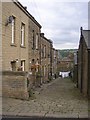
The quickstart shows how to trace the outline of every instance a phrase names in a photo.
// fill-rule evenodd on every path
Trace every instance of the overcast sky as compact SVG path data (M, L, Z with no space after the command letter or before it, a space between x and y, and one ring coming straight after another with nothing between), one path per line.
M74 0L74 3L73 0L54 0L22 0L18 0L24 5L22 6L27 6L27 10L31 13L34 18L40 23L42 27L41 31L45 34L45 37L52 40L54 45L53 46L57 49L65 49L69 48L73 49L74 48L78 48L78 46L80 35L80 28L82 25L83 29L88 29L88 0L78 0L78 2Z

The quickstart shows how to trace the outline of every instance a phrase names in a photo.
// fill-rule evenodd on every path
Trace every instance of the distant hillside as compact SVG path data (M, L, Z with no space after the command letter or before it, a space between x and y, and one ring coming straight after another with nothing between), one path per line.
M78 50L76 49L62 49L64 50L59 50L60 55L59 53L61 59L65 58L63 57L67 57L71 54L72 54Z

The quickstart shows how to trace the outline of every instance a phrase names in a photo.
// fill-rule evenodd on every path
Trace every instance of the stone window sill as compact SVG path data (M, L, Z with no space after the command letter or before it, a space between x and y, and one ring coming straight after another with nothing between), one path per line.
M36 50L39 50L37 47Z
M22 48L27 48L25 46L21 45L19 46Z
M18 46L14 43L11 43L11 46L17 47Z

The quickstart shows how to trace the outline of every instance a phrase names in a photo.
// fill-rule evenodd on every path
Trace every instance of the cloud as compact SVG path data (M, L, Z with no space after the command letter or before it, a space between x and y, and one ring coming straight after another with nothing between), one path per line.
M52 0L52 2L47 0L27 0L27 2L24 1L24 6L27 6L28 8L28 10L42 26L42 32L44 32L46 37L52 40L56 48L66 48L77 48L78 46L79 39L80 35L80 28L81 26L85 28L83 29L87 29L88 27L88 4L86 0L80 0L76 2L72 1L74 0L68 0L72 2L68 2L67 0L63 1L57 0ZM22 1L23 4L23 0L19 0Z

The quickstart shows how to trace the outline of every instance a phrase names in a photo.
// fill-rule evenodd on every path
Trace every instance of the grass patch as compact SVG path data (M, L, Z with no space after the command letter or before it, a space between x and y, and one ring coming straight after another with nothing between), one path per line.
M31 88L29 91L29 100L37 99L36 98L35 93Z

